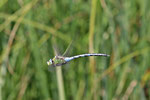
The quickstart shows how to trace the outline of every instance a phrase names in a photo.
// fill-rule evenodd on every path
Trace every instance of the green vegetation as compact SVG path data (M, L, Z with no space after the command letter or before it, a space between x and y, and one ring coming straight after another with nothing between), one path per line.
M68 100L134 100L150 100L150 25L150 0L72 0L0 0L0 100ZM77 59L64 66L55 68L48 68L47 61L55 56L56 53L63 54L63 53L73 40L73 44L68 56L86 53L105 53L111 55L109 58L101 57L90 57ZM53 46L57 46L58 52L54 52Z

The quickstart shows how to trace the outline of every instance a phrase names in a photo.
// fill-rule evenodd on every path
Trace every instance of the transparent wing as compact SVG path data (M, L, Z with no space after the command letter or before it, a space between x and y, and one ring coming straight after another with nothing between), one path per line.
M69 51L70 52L73 42L73 40L72 40L65 51L62 56L64 56L68 55Z
M58 56L59 51L58 51L56 43L56 38L54 37L52 37L52 45L55 56ZM48 71L52 72L56 71L56 68L51 66L48 66Z
M55 72L56 70L56 68L54 67L49 66L48 69L49 72Z
M63 57L68 56L68 54L73 50L71 50L74 45L75 40L77 39L77 35L75 33L74 35L71 42L70 42L62 56L65 56Z
M57 49L56 39L54 38L52 38L52 42L53 50L56 56L59 54L58 47Z

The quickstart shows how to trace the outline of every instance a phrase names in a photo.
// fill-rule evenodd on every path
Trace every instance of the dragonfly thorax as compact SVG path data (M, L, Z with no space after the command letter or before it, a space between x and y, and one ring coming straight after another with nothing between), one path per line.
M54 58L49 60L47 63L48 65L53 67L58 66L60 66L67 63L64 59L64 57L59 56L55 56Z

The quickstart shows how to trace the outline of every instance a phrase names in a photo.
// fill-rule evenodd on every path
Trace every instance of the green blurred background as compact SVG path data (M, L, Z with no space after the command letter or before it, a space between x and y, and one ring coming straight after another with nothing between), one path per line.
M0 0L0 100L75 100L146 100L150 100L150 32L150 0L75 0ZM72 46L69 52L68 56L71 56L84 53L103 53L110 54L110 57L89 57L77 59L72 61L68 64L61 67L53 68L48 68L47 61L55 56L55 52L52 46L56 46L59 54L63 54L63 53L73 40Z

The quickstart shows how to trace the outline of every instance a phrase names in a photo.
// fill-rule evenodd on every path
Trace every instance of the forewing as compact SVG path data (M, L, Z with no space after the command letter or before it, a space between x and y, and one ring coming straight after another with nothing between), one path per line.
M67 56L70 51L71 51L73 44L73 40L72 40L65 51L62 56Z
M52 38L52 44L55 55L58 56L59 55L59 51L57 47L56 40L55 38Z

